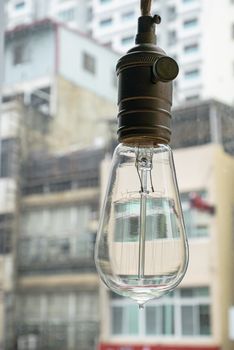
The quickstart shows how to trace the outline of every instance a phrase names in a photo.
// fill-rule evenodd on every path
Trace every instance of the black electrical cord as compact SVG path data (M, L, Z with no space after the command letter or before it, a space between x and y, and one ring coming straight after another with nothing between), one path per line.
M141 12L142 16L150 16L151 14L151 0L141 0Z

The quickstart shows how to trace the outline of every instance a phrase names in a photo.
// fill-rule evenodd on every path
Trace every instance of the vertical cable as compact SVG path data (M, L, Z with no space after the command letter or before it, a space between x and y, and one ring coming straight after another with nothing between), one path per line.
M141 12L142 16L150 16L151 14L151 0L141 0Z

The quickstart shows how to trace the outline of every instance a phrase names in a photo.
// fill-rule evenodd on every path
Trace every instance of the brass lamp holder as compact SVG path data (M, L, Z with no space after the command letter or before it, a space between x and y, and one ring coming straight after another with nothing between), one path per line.
M157 15L151 16L151 0L141 0L141 15L138 19L138 31L135 42L136 46L129 50L126 55L120 58L117 64L118 88L118 104L119 108L118 119L118 138L120 142L131 144L157 144L161 143L166 144L170 142L171 130L172 83L178 74L179 70L178 66L175 60L167 56L165 52L156 45L157 39L155 32L155 26L161 22L161 18Z

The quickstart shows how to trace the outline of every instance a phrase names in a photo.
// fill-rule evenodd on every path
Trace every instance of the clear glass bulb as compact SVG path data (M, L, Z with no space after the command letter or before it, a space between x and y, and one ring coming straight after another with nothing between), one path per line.
M131 146L120 144L115 150L112 162L112 167L101 216L95 249L95 260L98 272L106 285L116 293L132 298L141 306L149 300L159 297L175 288L183 278L188 264L188 247L173 161L172 151L168 145L161 144L153 147Z

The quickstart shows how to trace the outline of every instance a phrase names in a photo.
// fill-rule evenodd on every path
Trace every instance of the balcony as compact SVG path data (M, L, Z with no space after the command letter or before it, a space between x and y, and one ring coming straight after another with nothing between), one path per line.
M53 157L55 156L40 157L35 157L29 160L24 166L24 172L23 176L25 180L22 187L22 191L25 196L36 194L44 194L62 192L82 189L87 188L94 188L99 187L100 176L99 171L100 163L104 156L104 151L99 149L92 151L87 150L82 152L78 151L61 156Z
M96 321L80 321L65 323L50 322L38 323L22 323L18 321L18 325L16 330L17 338L17 349L21 350L25 350L29 349L34 350L76 350L78 345L79 350L95 350L98 339L99 331L99 323Z
M94 241L89 238L95 238L87 235L89 239L82 239L74 235L70 235L63 237L50 237L46 236L28 237L21 238L19 243L18 258L18 270L19 274L28 275L45 274L43 275L52 274L60 274L76 272L83 273L88 273L96 271L94 261Z

